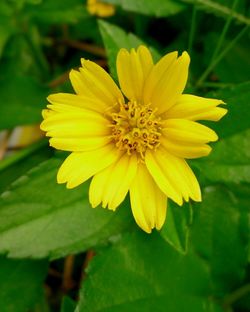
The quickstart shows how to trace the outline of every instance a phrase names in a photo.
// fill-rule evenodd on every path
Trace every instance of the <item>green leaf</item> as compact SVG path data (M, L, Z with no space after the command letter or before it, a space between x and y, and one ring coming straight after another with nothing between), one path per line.
M223 58L216 66L213 70L219 81L223 83L236 83L234 84L250 81L250 68L249 49L248 34L246 34L237 44L233 46L230 52L226 54ZM211 45L216 47L216 45L219 39L219 32L210 32L206 37L204 41L205 45L205 53L206 65L208 66L211 60L214 50L215 49L211 49ZM230 44L230 38L224 40L223 44L224 48Z
M87 270L87 277L83 284L81 292L80 303L76 311L80 312L97 311L113 312L124 311L198 311L223 311L221 306L224 302L224 298L230 298L230 294L243 284L246 273L247 263L247 247L249 243L249 206L247 202L249 195L249 188L238 187L232 191L219 186L217 187L209 187L203 190L203 202L194 206L194 221L191 228L190 247L186 255L179 253L168 244L156 231L149 235L139 232L140 231L124 236L110 248L103 249L95 256Z
M168 201L167 219L160 233L165 240L173 247L178 251L184 254L186 254L188 250L188 242L189 236L190 226L192 222L192 207L190 203L187 203L180 207L171 201Z
M0 252L7 252L10 257L27 257L40 258L45 257L56 258L64 256L68 254L83 251L91 247L106 241L112 236L122 232L131 228L131 222L135 228L137 227L132 218L129 206L126 200L116 212L107 211L101 208L91 209L88 200L88 182L73 190L67 190L65 186L56 184L56 174L62 160L54 158L45 162L34 168L18 179L0 196L0 219L2 220L0 226Z
M226 18L232 14L233 18L236 22L243 23L247 25L250 25L250 18L246 15L244 14L245 9L242 14L242 12L234 11L232 12L231 8L232 6L232 2L231 0L231 5L230 7L230 2L227 0L222 1L208 0L182 0L182 2L187 3L191 3L198 6L198 8L199 8L206 11L207 12L215 14L217 16L221 16L225 18ZM247 3L241 7L245 8L247 7Z
M224 107L228 109L228 112L226 116L224 116L222 120L216 123L213 123L213 129L218 133L220 138L224 138L238 133L239 132L249 129L250 125L249 126L250 112L250 103L249 99L250 95L250 81L244 83L236 85L230 88L226 88L216 92L212 93L212 96L219 99L222 99L227 105Z
M58 24L65 23L72 24L76 23L83 18L90 16L86 11L83 1L79 0L63 0L65 1L57 0L45 0L47 1L42 1L40 5L33 5L26 8L25 12L38 22L45 24Z
M0 183L0 194L10 186L10 184L26 173L26 172L40 163L48 159L52 156L52 150L48 149L47 142L46 138L37 142L7 157L0 162L0 172L1 176Z
M133 34L129 33L128 35L125 31L118 27L102 20L99 20L98 25L99 23L100 30L102 37L108 56L109 67L111 72L112 76L117 79L116 68L116 59L118 51L122 48L125 48L129 50L132 48L136 48L140 45L145 43L140 39ZM153 55L154 59L158 59L161 57L155 49L150 49Z
M198 168L202 176L207 178L210 182L238 183L243 182L250 182L250 126L249 122L250 116L250 104L249 100L250 94L250 81L236 86L232 88L224 89L213 94L213 97L221 99L227 103L228 114L223 119L217 123L211 124L211 127L216 130L219 136L219 141L214 144L212 153L209 156L199 160L192 161L193 165Z
M42 119L41 112L45 105L46 98L48 94L48 89L40 84L34 79L30 77L26 76L15 76L10 74L0 80L0 100L1 104L0 113L0 130L5 129L12 128L18 125L33 124L41 122Z
M196 218L192 230L192 239L196 250L210 266L211 274L214 284L215 291L220 295L237 287L244 279L247 262L247 246L249 242L249 231L250 229L248 221L249 213L249 208L244 198L250 194L250 188L245 189L241 188L241 194L236 191L232 191L221 187L208 187L203 192L203 201L196 210Z
M209 276L209 271L196 254L182 255L176 251L156 232L150 235L148 235L138 231L138 232L123 236L120 241L110 248L103 251L95 256L91 262L87 272L87 277L83 284L81 292L80 301L77 311L80 312L96 311L103 312L143 311L144 312L154 311L161 312L166 311L177 312L182 311L203 312L207 311L212 312L222 312L222 309L216 304L211 295Z
M7 259L4 257L0 257L0 292L1 312L24 312L29 311L33 307L39 298L43 296L43 289L42 285L44 280L47 273L47 261L19 260L15 260Z
M186 6L183 4L179 2L172 0L163 1L161 0L142 0L138 1L130 0L106 0L105 2L120 6L125 10L147 15L159 17L164 17L176 14L183 10Z
M0 15L1 20L0 29L0 57L1 57L6 44L9 38L14 31L12 25L10 25L9 20L9 18L4 17Z
M249 129L231 137L223 139L215 145L212 153L206 158L195 163L201 172L201 174L205 177L210 181L214 182L233 183L244 183L242 182L250 183L250 129Z
M245 36L244 40L235 45L230 52L226 54L226 55L222 60L215 68L215 73L219 78L220 81L228 83L239 83L244 82L250 80L250 68L249 49L248 38L249 37ZM225 45L226 47L229 41L225 41Z
M63 299L61 308L61 312L73 312L75 311L76 303L70 298L66 296Z
M248 220L250 215L249 205L247 202L247 197L249 200L250 191L249 186L245 188L240 186L232 191L223 187L208 187L203 190L203 201L195 206L195 213L194 222L192 227L191 238L195 250L204 260L210 268L211 276L215 293L219 296L231 291L243 281L248 260L247 257L247 247L249 243L250 224Z

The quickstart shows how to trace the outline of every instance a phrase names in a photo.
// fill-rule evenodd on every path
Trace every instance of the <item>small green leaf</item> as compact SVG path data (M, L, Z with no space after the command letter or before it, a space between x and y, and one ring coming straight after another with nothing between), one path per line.
M140 45L145 43L133 34L127 34L125 31L118 27L102 20L98 22L100 29L101 33L104 43L108 56L109 66L111 73L114 78L117 78L116 69L116 59L118 51L122 48L125 48L129 50L132 48L136 48ZM158 53L155 49L151 49L154 59L159 59L160 55Z
M130 0L106 0L107 3L109 3L120 6L125 10L147 15L159 17L164 17L176 14L182 11L186 6L183 4L179 2L172 0L163 1L161 0L142 0L138 1Z
M43 290L42 285L47 273L47 261L19 260L15 260L7 259L4 257L0 257L0 298L1 312L24 312L29 311L35 304L39 298L43 296Z
M40 258L45 257L56 258L64 256L68 254L83 251L89 248L106 241L112 236L131 228L131 222L135 228L137 227L132 218L129 206L126 201L119 207L117 212L108 211L101 208L92 209L89 204L88 197L88 182L73 190L67 190L65 186L56 184L56 173L63 160L53 158L32 169L12 184L10 188L3 193L0 198L0 219L2 220L0 226L0 252L7 252L10 257L25 257Z

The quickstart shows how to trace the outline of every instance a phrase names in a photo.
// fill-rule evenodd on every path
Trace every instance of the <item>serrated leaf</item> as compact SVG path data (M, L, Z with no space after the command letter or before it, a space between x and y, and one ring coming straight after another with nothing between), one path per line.
M110 3L121 7L125 10L147 15L159 17L164 17L176 14L180 12L184 9L185 9L185 5L179 2L172 0L163 1L161 0L142 0L138 1L130 0L106 0L107 3Z
M209 311L218 312L223 310L212 300L210 291L209 272L204 264L196 255L192 254L184 256L177 252L156 232L150 235L139 232L136 232L128 235L123 236L119 242L111 248L107 249L94 257L87 271L87 277L83 284L80 301L77 312L93 312L97 311L102 312L122 312L128 311L145 312L154 311L161 312L169 311L173 312L183 311L202 312Z
M1 312L24 312L29 311L33 307L40 296L43 296L43 289L42 285L46 275L47 271L47 260L40 261L26 260L11 260L4 257L0 257L0 298Z
M58 185L56 182L56 174L62 160L54 158L41 164L28 172L12 184L10 188L1 195L0 200L0 219L2 220L0 226L0 253L8 253L8 257L25 257L40 258L45 257L56 258L64 256L68 254L83 251L91 247L106 241L113 235L120 233L125 230L131 229L131 222L136 229L136 226L131 216L130 209L126 201L121 206L116 212L106 211L101 208L91 209L88 200L88 183L83 184L82 186L72 190L67 190L64 185Z
M130 33L128 34L122 29L117 26L111 24L107 22L101 20L98 22L102 37L108 56L109 68L113 77L117 79L116 68L116 59L118 51L122 48L125 48L129 50L132 48L136 48L140 45L145 43L142 40L133 34ZM154 59L159 59L159 54L155 49L151 49Z

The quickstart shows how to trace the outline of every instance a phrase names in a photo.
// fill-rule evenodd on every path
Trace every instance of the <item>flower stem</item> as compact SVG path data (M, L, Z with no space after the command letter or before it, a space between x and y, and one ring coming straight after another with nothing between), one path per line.
M213 54L211 59L211 63L212 63L218 54L220 50L226 34L228 30L232 20L234 11L238 3L238 0L234 0L231 10L231 12L228 16L226 22L224 26L221 34L216 47Z
M196 19L197 13L196 0L193 5L191 21L190 32L188 42L188 52L191 57L193 44L194 38L194 37L196 26Z
M0 162L0 172L7 168L8 167L25 158L30 155L37 150L48 144L47 139L42 139L35 143L17 152L12 156L6 158Z
M248 29L249 25L246 25L238 34L227 46L215 59L208 67L201 76L198 80L196 84L196 88L200 86L214 68L224 57L244 34L245 34Z
M226 307L230 306L243 297L247 294L250 293L250 283L248 283L237 289L233 292L225 297L223 301L223 305Z

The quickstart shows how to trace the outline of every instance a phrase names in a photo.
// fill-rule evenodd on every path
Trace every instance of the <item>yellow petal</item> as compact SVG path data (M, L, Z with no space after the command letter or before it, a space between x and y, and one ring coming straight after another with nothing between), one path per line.
M57 175L57 179L58 183L67 183L67 188L73 188L77 186L87 180L92 176L107 167L113 163L118 159L119 155L117 148L110 144L109 144L101 148L86 152L74 152L69 155L63 163L59 170Z
M176 61L178 54L179 53L175 51L167 54L158 61L153 67L148 76L148 77L145 82L143 93L144 103L146 104L151 103L153 93L156 87L160 82L164 76L164 74L168 71L172 64Z
M167 199L165 195L163 194L155 183L144 164L140 163L138 166L137 174L132 183L130 189L130 195L131 207L133 215L137 223L145 232L150 233L153 228L161 229L166 217Z
M54 114L50 114L41 124L41 129L47 132L46 135L52 137L50 140L50 145L60 150L73 151L85 151L98 148L107 144L110 140L110 129L108 120L97 112L80 109L78 111L74 108L67 112L60 113L51 111Z
M123 92L128 99L131 100L141 101L142 99L144 83L147 77L153 66L153 62L151 54L149 50L145 46L140 46L136 52L133 48L130 53L125 49L121 49L118 54L117 59L117 70L119 81L120 86Z
M225 103L222 101L217 99L205 98L187 94L182 94L178 100L177 100L176 104L169 109L166 114L167 118L180 118L192 120L208 120L217 121L221 119L227 112L227 110L223 108L217 106Z
M145 84L144 96L145 102L151 103L152 107L157 109L157 113L161 114L165 112L171 108L176 102L179 97L182 93L185 87L187 81L188 75L188 69L190 61L189 55L185 51L176 61L176 53L174 52L166 56L165 66L165 70L156 65L152 71L148 79Z
M92 97L88 97L84 95L79 95L63 93L57 93L51 95L47 98L49 102L54 105L48 105L48 108L55 110L53 111L62 112L67 112L72 110L73 109L79 109L79 110L83 109L90 110L102 113L103 114L106 110L107 112L107 105L101 100L103 99L99 99Z
M92 180L90 185L89 194L90 202L93 207L98 206L102 201L102 205L105 209L108 205L108 209L115 210L125 198L131 183L136 173L137 167L137 159L136 155L132 156L129 156L125 153L118 161L95 175Z
M47 109L43 109L42 111L42 115L43 119L45 119L51 115L51 110Z
M176 187L172 180L172 175L175 174L166 168L166 166L162 166L162 164L159 164L156 157L154 156L160 152L158 147L158 150L155 152L147 151L145 159L145 161L147 168L158 186L163 193L169 198L170 198L179 205L182 205L183 202L182 195Z
M83 111L75 112L72 108L72 111L64 113L60 113L52 114L45 119L41 124L41 128L43 131L47 131L47 136L64 138L72 138L77 137L82 138L87 136L89 137L110 135L109 121L98 113L89 111Z
M181 141L171 140L164 135L164 136L161 137L161 145L170 153L178 157L183 158L191 159L200 157L207 156L211 151L212 150L210 146L206 144L197 144L186 142Z
M107 72L98 65L93 62L86 60L82 59L82 67L79 68L80 72L73 70L70 73L70 79L73 87L76 93L91 98L96 99L103 102L107 107L107 108L116 106L120 102L124 102L123 96L119 89L114 82Z
M110 137L108 136L98 136L100 137L79 138L60 138L56 137L52 138L49 140L50 146L51 146L59 150L77 152L85 152L93 150L95 150L104 146L110 143Z
M146 154L146 164L150 172L161 190L168 196L167 193L169 193L168 187L164 181L164 179L159 178L160 173L165 179L178 194L179 196L184 198L185 201L187 201L191 198L196 201L201 201L201 194L199 185L195 176L190 168L184 160L180 158L174 156L167 152L163 147L159 147L154 153L150 152ZM173 199L177 204L181 204L179 201L179 203ZM154 170L155 166L158 170Z
M162 131L165 136L173 141L179 141L187 143L194 143L192 144L203 143L212 142L218 140L218 137L216 133L211 129L205 126L193 121L182 119L169 119L164 122L164 127Z

